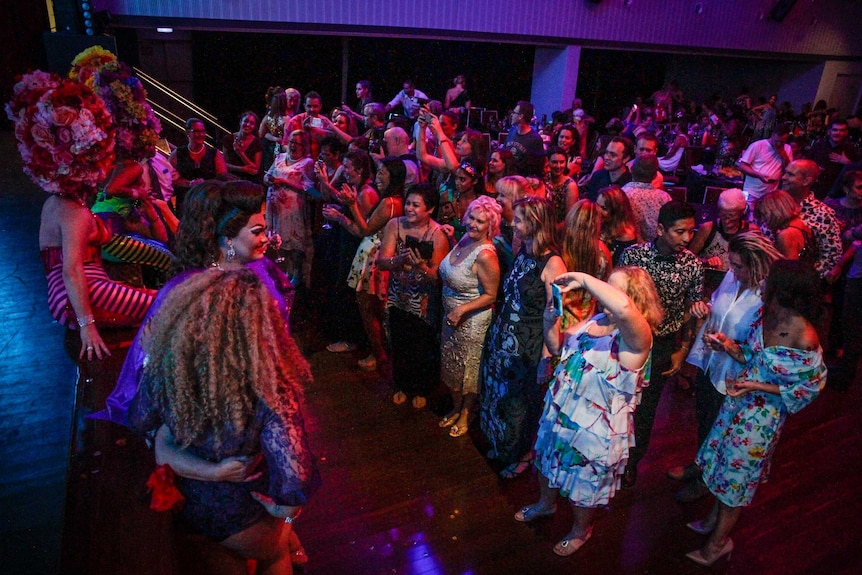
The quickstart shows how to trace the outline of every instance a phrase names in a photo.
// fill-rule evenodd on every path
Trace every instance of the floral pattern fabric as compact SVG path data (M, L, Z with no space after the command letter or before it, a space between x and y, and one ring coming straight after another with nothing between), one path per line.
M553 382L547 392L535 447L536 465L551 487L556 488L578 506L592 508L607 504L619 487L619 481L629 456L629 448L634 445L634 414L640 391L649 380L650 361L637 371L627 370L619 362L620 331L616 330L605 336L592 336L587 331L603 314L595 317L570 336L564 348Z
M733 507L750 505L759 483L768 480L771 459L787 415L801 410L816 398L826 381L826 367L822 358L822 349L808 351L780 346L764 347L761 321L757 321L750 336L746 356L751 357L737 378L779 385L780 394L752 391L738 397L727 396L707 438L701 446L695 461L703 471L703 479L710 490L723 504Z
M703 291L703 266L699 259L691 252L687 250L666 256L662 255L656 248L653 242L647 242L626 248L620 257L619 266L631 265L640 267L649 273L655 284L666 315L655 335L661 337L675 333L682 327L684 318L691 302L701 300Z

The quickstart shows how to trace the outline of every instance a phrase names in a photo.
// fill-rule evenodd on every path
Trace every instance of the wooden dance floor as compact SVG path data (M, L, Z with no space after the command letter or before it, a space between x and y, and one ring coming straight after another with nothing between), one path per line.
M315 380L305 391L306 426L324 483L294 525L310 558L304 573L329 575L674 574L720 573L801 575L858 573L862 557L862 483L857 472L862 454L862 385L857 381L846 394L826 389L814 404L788 421L773 461L772 480L760 487L753 506L744 510L732 537L737 547L731 558L708 570L691 563L684 554L702 545L705 539L686 529L685 523L707 514L709 500L679 505L673 497L680 485L664 477L666 468L686 462L695 454L694 399L672 385L665 388L650 450L641 465L637 487L620 493L597 517L593 537L574 557L555 557L551 548L571 527L571 511L562 501L556 517L525 526L512 518L518 508L538 499L535 472L504 481L483 455L487 449L476 424L469 435L455 440L437 426L442 410L442 394L422 410L391 404L391 390L354 366L361 355L327 353L309 306L297 301L294 330L313 365ZM111 390L111 375L124 351L119 344L112 364L95 371L76 415L72 413L75 379L74 366L63 351L63 330L52 323L45 309L45 282L37 257L38 212L43 195L22 176L10 133L1 133L0 152L8 160L0 169L0 226L2 230L0 343L0 517L0 572L118 575L179 575L187 549L177 544L170 516L150 511L144 482L155 464L143 441L123 428L103 421L84 425L70 450L70 422Z

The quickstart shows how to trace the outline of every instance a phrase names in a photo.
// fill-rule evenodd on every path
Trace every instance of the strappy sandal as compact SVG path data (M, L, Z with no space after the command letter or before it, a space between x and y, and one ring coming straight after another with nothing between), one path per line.
M458 419L460 414L457 412L441 419L438 425L441 428L447 428L452 426L456 423Z
M529 469L533 461L532 456L527 460L521 460L516 463L514 463L503 469L499 474L503 479L514 479Z
M469 428L469 424L467 424L460 426L456 424L452 426L449 432L449 436L455 438L463 436L467 433Z

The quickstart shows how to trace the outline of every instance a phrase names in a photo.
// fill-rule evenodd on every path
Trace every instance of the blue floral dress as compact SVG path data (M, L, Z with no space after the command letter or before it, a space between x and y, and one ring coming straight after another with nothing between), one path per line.
M768 478L771 458L787 415L801 410L816 398L826 381L826 367L822 359L822 350L807 351L780 346L763 347L762 322L757 320L744 350L748 361L737 378L779 385L780 395L754 390L738 397L727 396L708 436L697 454L696 463L703 471L703 478L710 491L723 503L732 507L746 506L750 504L760 482L765 482Z
M629 448L634 445L634 413L640 391L649 382L650 368L649 358L639 370L628 370L619 363L620 331L615 330L605 336L592 336L587 330L605 315L600 313L571 335L565 345L555 377L547 392L535 447L536 466L549 483L578 506L592 508L607 504L615 494L629 454Z

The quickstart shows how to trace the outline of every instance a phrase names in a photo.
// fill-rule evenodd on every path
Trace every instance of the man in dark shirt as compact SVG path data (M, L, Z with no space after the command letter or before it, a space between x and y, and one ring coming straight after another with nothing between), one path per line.
M622 186L632 181L632 177L627 164L634 156L634 144L629 138L618 136L610 140L603 155L604 167L593 173L585 189L585 194L588 199L595 202L601 189L610 185L617 185Z
M653 344L650 385L643 389L641 401L635 412L635 446L631 450L622 482L624 488L632 488L637 478L637 465L647 451L657 408L666 378L678 373L691 347L695 333L695 323L689 312L692 302L703 299L703 263L687 248L693 237L696 224L695 211L689 204L672 200L661 207L658 218L657 235L654 240L626 248L620 257L619 266L633 265L640 267L649 273L655 284L666 315L656 331Z
M834 185L843 167L848 164L862 160L862 152L848 139L849 129L846 120L833 120L828 128L827 136L816 141L812 145L806 157L814 161L820 167L820 176L813 186L812 190L816 198L822 200Z
M542 169L545 156L544 145L541 137L532 127L530 123L534 113L534 106L529 102L520 100L511 114L512 126L508 133L504 148L511 151L515 159L516 171L521 175L542 177Z

